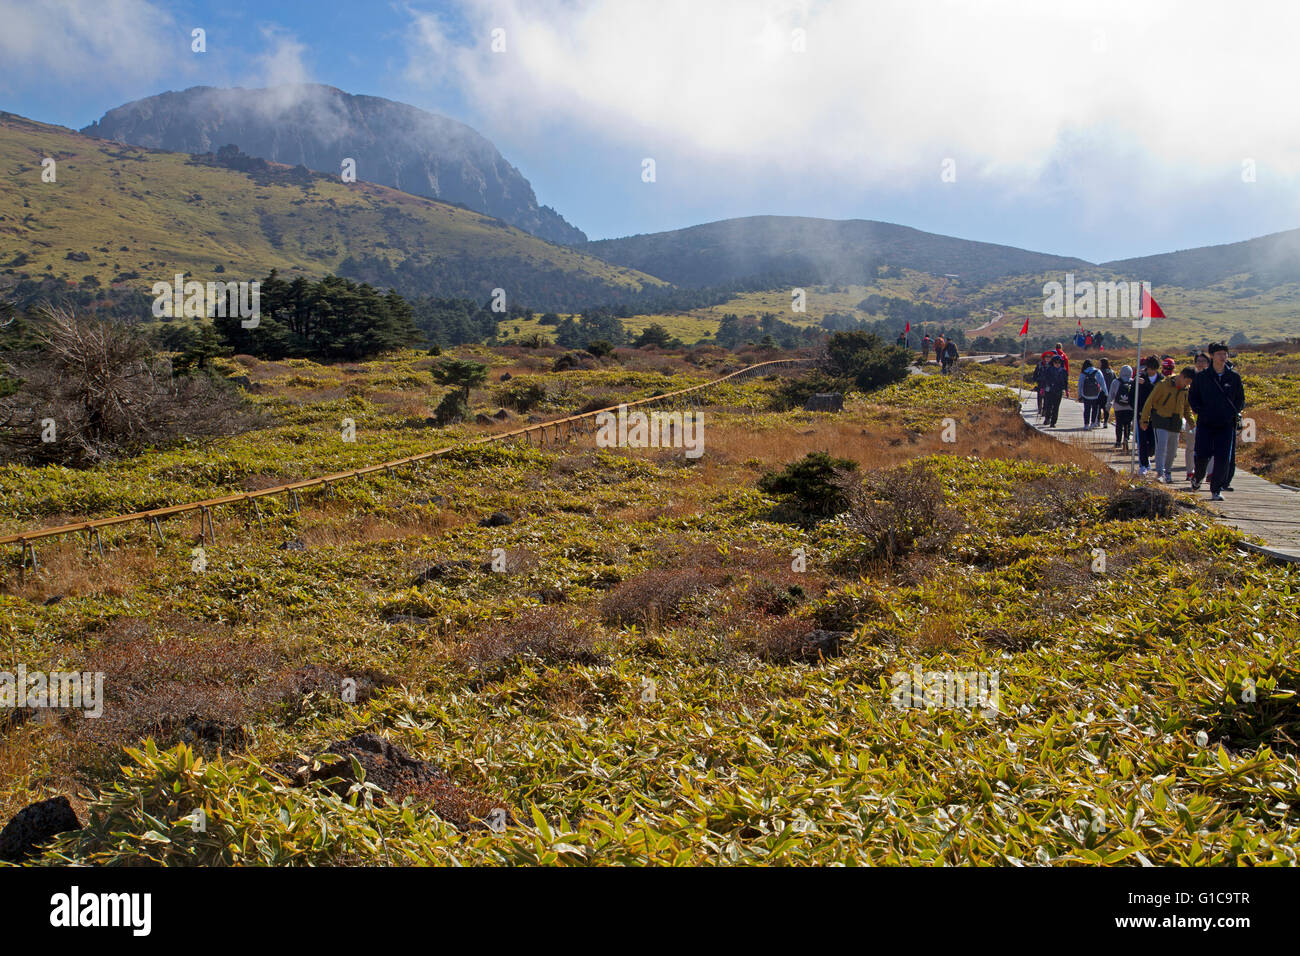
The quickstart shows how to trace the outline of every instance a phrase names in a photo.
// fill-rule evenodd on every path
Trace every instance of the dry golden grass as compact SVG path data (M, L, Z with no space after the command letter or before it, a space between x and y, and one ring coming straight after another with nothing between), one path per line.
M25 598L37 604L53 597L119 597L130 593L140 582L156 576L159 560L152 545L143 544L111 549L106 545L104 558L89 553L83 539L64 538L47 541L38 546L38 570L33 573L29 566L25 583L20 586L17 572L7 575L0 583L0 592Z
M351 545L396 540L414 535L433 535L464 524L465 520L462 516L444 509L432 512L421 509L415 509L395 518L382 518L366 514L339 513L323 517L315 523L303 528L296 537L310 547Z

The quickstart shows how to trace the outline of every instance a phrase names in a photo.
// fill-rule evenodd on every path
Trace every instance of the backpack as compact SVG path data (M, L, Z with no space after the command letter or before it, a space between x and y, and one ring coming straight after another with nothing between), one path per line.
M1115 405L1120 408L1131 407L1133 385L1132 380L1127 382L1121 381L1116 396Z
M1099 381L1100 376L1096 368L1091 368L1083 373L1082 398L1092 400L1101 396L1101 385Z

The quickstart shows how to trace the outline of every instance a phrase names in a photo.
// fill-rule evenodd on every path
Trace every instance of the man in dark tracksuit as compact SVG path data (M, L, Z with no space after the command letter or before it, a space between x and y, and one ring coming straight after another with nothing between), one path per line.
M1156 356L1152 355L1147 357L1139 370L1138 377L1136 411L1140 412L1154 387L1163 378L1160 374L1160 361ZM1147 474L1150 459L1154 456L1155 448L1154 429L1138 430L1138 447L1140 462L1140 474Z
M1047 427L1056 427L1061 400L1067 385L1067 374L1060 356L1052 355L1048 368L1044 371L1039 383L1042 392L1043 412L1043 424Z
M1217 343L1209 347L1212 365L1195 376L1188 395L1189 404L1197 419L1194 457L1195 471L1192 490L1199 489L1211 457L1214 463L1210 478L1211 500L1223 501L1220 493L1230 480L1229 464L1238 418L1245 405L1244 387L1239 374L1227 366L1227 346Z

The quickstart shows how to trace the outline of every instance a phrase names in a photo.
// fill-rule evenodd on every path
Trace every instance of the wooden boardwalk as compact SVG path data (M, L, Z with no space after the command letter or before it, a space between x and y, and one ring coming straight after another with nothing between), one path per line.
M1238 467L1233 478L1233 492L1223 492L1224 502L1211 502L1207 479L1199 492L1192 492L1185 478L1184 447L1180 442L1173 472L1175 482L1168 489L1193 495L1203 507L1215 513L1220 521L1265 541L1265 547L1252 546L1250 550L1262 550L1300 563L1300 494L1285 489ZM1113 426L1084 430L1083 425L1083 405L1071 398L1062 399L1056 428L1045 428L1038 423L1035 395L1027 390L1017 389L1022 397L1021 414L1026 422L1040 431L1061 441L1088 449L1118 472L1130 473L1131 455L1113 449L1115 434ZM1155 481L1153 472L1147 480Z

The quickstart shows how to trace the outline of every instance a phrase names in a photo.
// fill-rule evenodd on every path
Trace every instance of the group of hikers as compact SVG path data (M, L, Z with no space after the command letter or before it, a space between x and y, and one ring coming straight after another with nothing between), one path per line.
M1198 491L1208 475L1212 500L1222 501L1221 491L1232 491L1231 481L1235 471L1235 445L1245 401L1242 379L1232 366L1227 345L1215 343L1195 356L1194 363L1175 374L1176 363L1171 356L1147 356L1142 362L1139 376L1127 364L1114 373L1106 357L1096 365L1086 358L1077 381L1077 397L1084 407L1084 428L1106 427L1113 420L1115 431L1114 449L1129 451L1136 417L1141 475L1155 471L1157 479L1170 484L1180 436L1186 436L1185 458L1186 480ZM1039 418L1046 427L1057 427L1061 398L1069 395L1069 359L1059 342L1053 350L1044 351L1030 377L1035 386Z
M1086 331L1081 328L1076 333L1074 337L1074 343L1077 348L1086 351L1096 347L1100 352L1105 350L1104 340L1105 334L1103 331Z
M923 363L929 360L930 349L933 348L936 360L939 364L943 374L949 374L958 361L958 351L955 341L946 338L941 334L933 339L928 333L923 336L921 342Z

